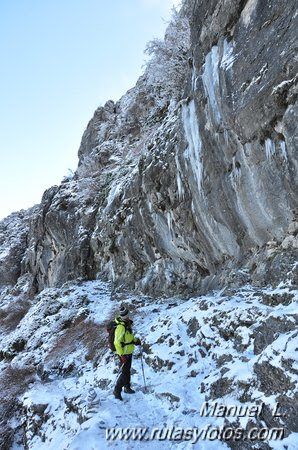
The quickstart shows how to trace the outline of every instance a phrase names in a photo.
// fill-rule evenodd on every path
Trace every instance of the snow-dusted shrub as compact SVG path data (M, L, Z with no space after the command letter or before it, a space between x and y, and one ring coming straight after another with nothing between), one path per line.
M13 331L17 326L28 311L30 307L30 303L26 300L22 299L21 301L15 302L8 306L0 309L0 328L4 329L7 332Z
M12 418L16 416L16 412L18 407L18 396L22 394L26 390L28 386L35 378L35 373L34 369L30 367L26 368L15 368L9 365L7 368L3 369L0 375L0 389L1 393L0 412L0 449L10 449L16 430L13 430L10 422Z
M106 350L107 346L106 337L106 333L104 327L90 320L86 319L83 314L75 319L65 323L63 328L66 330L57 338L56 343L45 358L46 365L62 369L66 357L77 351L80 346L85 346L85 359L88 361L96 361L98 357L102 356ZM75 368L72 363L67 370L70 371Z
M147 44L145 52L150 58L147 63L145 74L147 80L147 84L153 86L158 92L160 96L167 100L172 98L177 99L180 97L188 65L188 53L190 45L190 31L189 20L182 10L178 12L174 7L171 21L167 28L164 40L158 39L154 39Z
M61 183L65 183L72 180L74 176L74 173L72 169L68 168L67 173L63 178L61 182Z

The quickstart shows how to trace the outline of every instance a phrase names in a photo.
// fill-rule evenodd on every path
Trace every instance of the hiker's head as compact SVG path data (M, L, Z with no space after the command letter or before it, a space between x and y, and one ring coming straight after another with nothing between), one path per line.
M119 310L119 314L120 316L123 320L127 320L129 316L129 312L125 305L122 305Z

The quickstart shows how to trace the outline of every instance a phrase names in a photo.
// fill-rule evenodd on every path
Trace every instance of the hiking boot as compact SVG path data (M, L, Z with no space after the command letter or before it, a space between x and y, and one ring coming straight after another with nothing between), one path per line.
M129 394L133 394L136 392L130 387L125 387L124 390L124 392Z
M113 392L116 399L123 401L123 399L121 395L121 391L118 391L114 390Z

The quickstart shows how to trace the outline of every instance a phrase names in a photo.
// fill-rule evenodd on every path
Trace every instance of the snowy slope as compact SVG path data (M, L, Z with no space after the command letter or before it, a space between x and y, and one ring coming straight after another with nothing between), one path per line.
M272 409L281 392L264 388L264 379L259 370L264 362L283 371L291 389L285 395L290 398L297 394L297 307L298 293L285 284L276 289L256 290L247 285L237 292L214 292L209 295L186 300L173 298L159 300L129 295L112 296L108 284L99 281L89 282L67 283L60 289L47 289L36 298L32 306L15 330L1 337L1 349L5 357L1 364L2 377L9 364L15 368L34 367L36 371L33 381L19 397L18 411L10 424L15 429L13 449L27 448L31 450L50 449L102 449L109 448L132 449L142 447L153 449L165 448L204 449L228 448L226 444L218 441L200 440L195 444L188 441L106 441L106 429L110 427L148 427L149 431L155 427L220 427L224 425L224 417L200 417L200 408L207 399L228 405L254 405L263 402ZM133 364L133 385L138 392L133 396L124 395L124 403L115 400L112 393L117 367L112 355L106 346L106 333L103 325L114 313L123 299L130 306L134 323L134 328L144 343L144 366L148 390L144 392L139 348L136 348ZM287 325L275 332L271 342L260 341L260 331L264 325L275 319L279 322ZM292 433L283 443L271 441L270 446L275 449L296 448L297 434ZM22 351L16 351L16 343L24 340ZM241 418L239 426L246 427L249 418ZM284 361L292 361L286 371Z

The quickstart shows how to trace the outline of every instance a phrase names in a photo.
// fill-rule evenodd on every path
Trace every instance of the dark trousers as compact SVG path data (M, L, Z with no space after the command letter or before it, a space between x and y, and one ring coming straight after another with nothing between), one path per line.
M123 386L124 387L130 387L130 383L131 375L130 373L132 361L132 354L128 355L125 355L126 359L126 361L123 365L122 369L116 384L115 389L117 392L121 392ZM121 359L119 356L120 364L121 366L122 364Z

